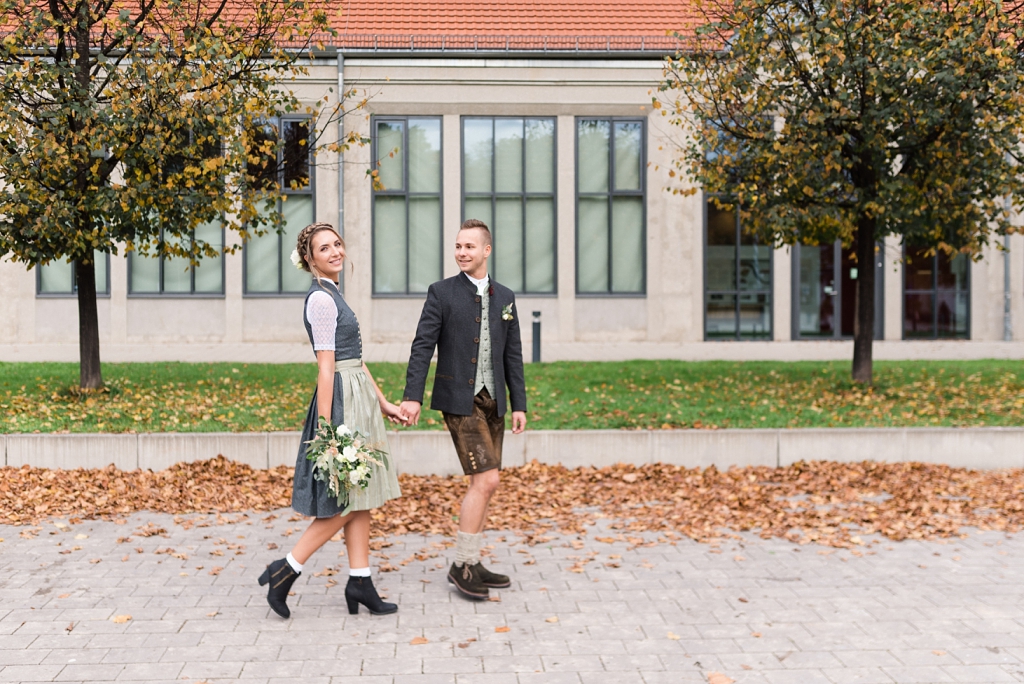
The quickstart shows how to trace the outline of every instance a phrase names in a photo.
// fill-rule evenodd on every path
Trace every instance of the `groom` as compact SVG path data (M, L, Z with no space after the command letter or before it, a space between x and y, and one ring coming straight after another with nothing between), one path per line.
M419 420L427 373L436 346L438 353L431 407L442 412L464 472L470 477L470 485L461 507L455 559L447 579L467 598L480 600L488 598L489 589L510 587L509 577L488 571L481 563L481 546L488 505L499 483L506 408L506 383L511 400L513 434L523 433L526 423L526 395L518 313L513 292L488 278L487 259L493 250L490 229L481 221L472 218L463 223L456 239L455 256L461 274L430 285L410 354L405 391L401 409L412 425Z

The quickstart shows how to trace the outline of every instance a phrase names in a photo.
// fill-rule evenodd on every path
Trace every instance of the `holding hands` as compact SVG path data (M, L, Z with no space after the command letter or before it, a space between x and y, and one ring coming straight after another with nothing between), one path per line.
M408 418L401 408L386 400L381 402L381 412L387 420L393 424L398 424L407 425Z

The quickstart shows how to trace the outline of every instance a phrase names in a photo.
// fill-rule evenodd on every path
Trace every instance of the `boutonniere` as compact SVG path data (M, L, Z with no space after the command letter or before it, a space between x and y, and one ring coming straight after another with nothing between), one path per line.
M506 305L502 308L501 315L502 320L508 321L513 320L512 305Z
M494 285L490 286L488 292L489 296L494 296L494 290L493 286Z

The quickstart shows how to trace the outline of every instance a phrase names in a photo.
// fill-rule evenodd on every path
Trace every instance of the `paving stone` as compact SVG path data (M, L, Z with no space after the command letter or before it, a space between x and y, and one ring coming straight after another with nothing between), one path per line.
M328 566L345 568L332 546L316 556L295 586L291 621L272 615L254 576L284 551L265 549L269 540L287 548L286 529L303 527L286 511L276 516L184 516L194 524L177 524L171 516L135 513L124 526L96 520L73 527L89 535L84 553L60 556L56 535L25 540L0 525L0 536L8 539L0 563L0 682L183 682L274 684L649 684L706 682L709 672L720 671L738 684L944 682L1024 682L1024 538L976 531L951 543L869 541L861 557L747 535L720 543L721 555L689 540L649 547L589 542L614 521L600 520L578 550L556 533L548 543L528 548L516 534L488 533L489 563L513 576L513 588L493 593L502 600L478 603L461 600L444 581L450 554L437 537L390 537L391 545L371 556L374 568L388 557L393 565L425 548L438 551L437 558L410 561L395 573L375 574L375 585L401 607L393 616L347 615L340 589L313 575ZM129 549L115 540L149 521L167 529L167 538L133 538L129 563L117 561ZM241 556L210 556L219 538L246 546ZM577 574L568 569L591 550L601 555ZM189 554L188 562L152 553L165 547ZM603 557L619 553L619 568L604 567ZM132 621L117 625L110 617L130 613ZM207 574L215 563L224 567L218 576Z

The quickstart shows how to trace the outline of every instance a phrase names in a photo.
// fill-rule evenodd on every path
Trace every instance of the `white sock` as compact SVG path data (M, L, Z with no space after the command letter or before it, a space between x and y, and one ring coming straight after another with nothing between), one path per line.
M352 577L371 577L371 572L369 566L364 568L350 568L349 575Z
M288 563L296 573L301 573L304 564L299 563L294 557L290 551L285 558Z
M456 556L455 564L460 567L467 564L472 566L479 563L482 540L482 534L471 534L460 531L457 532Z

